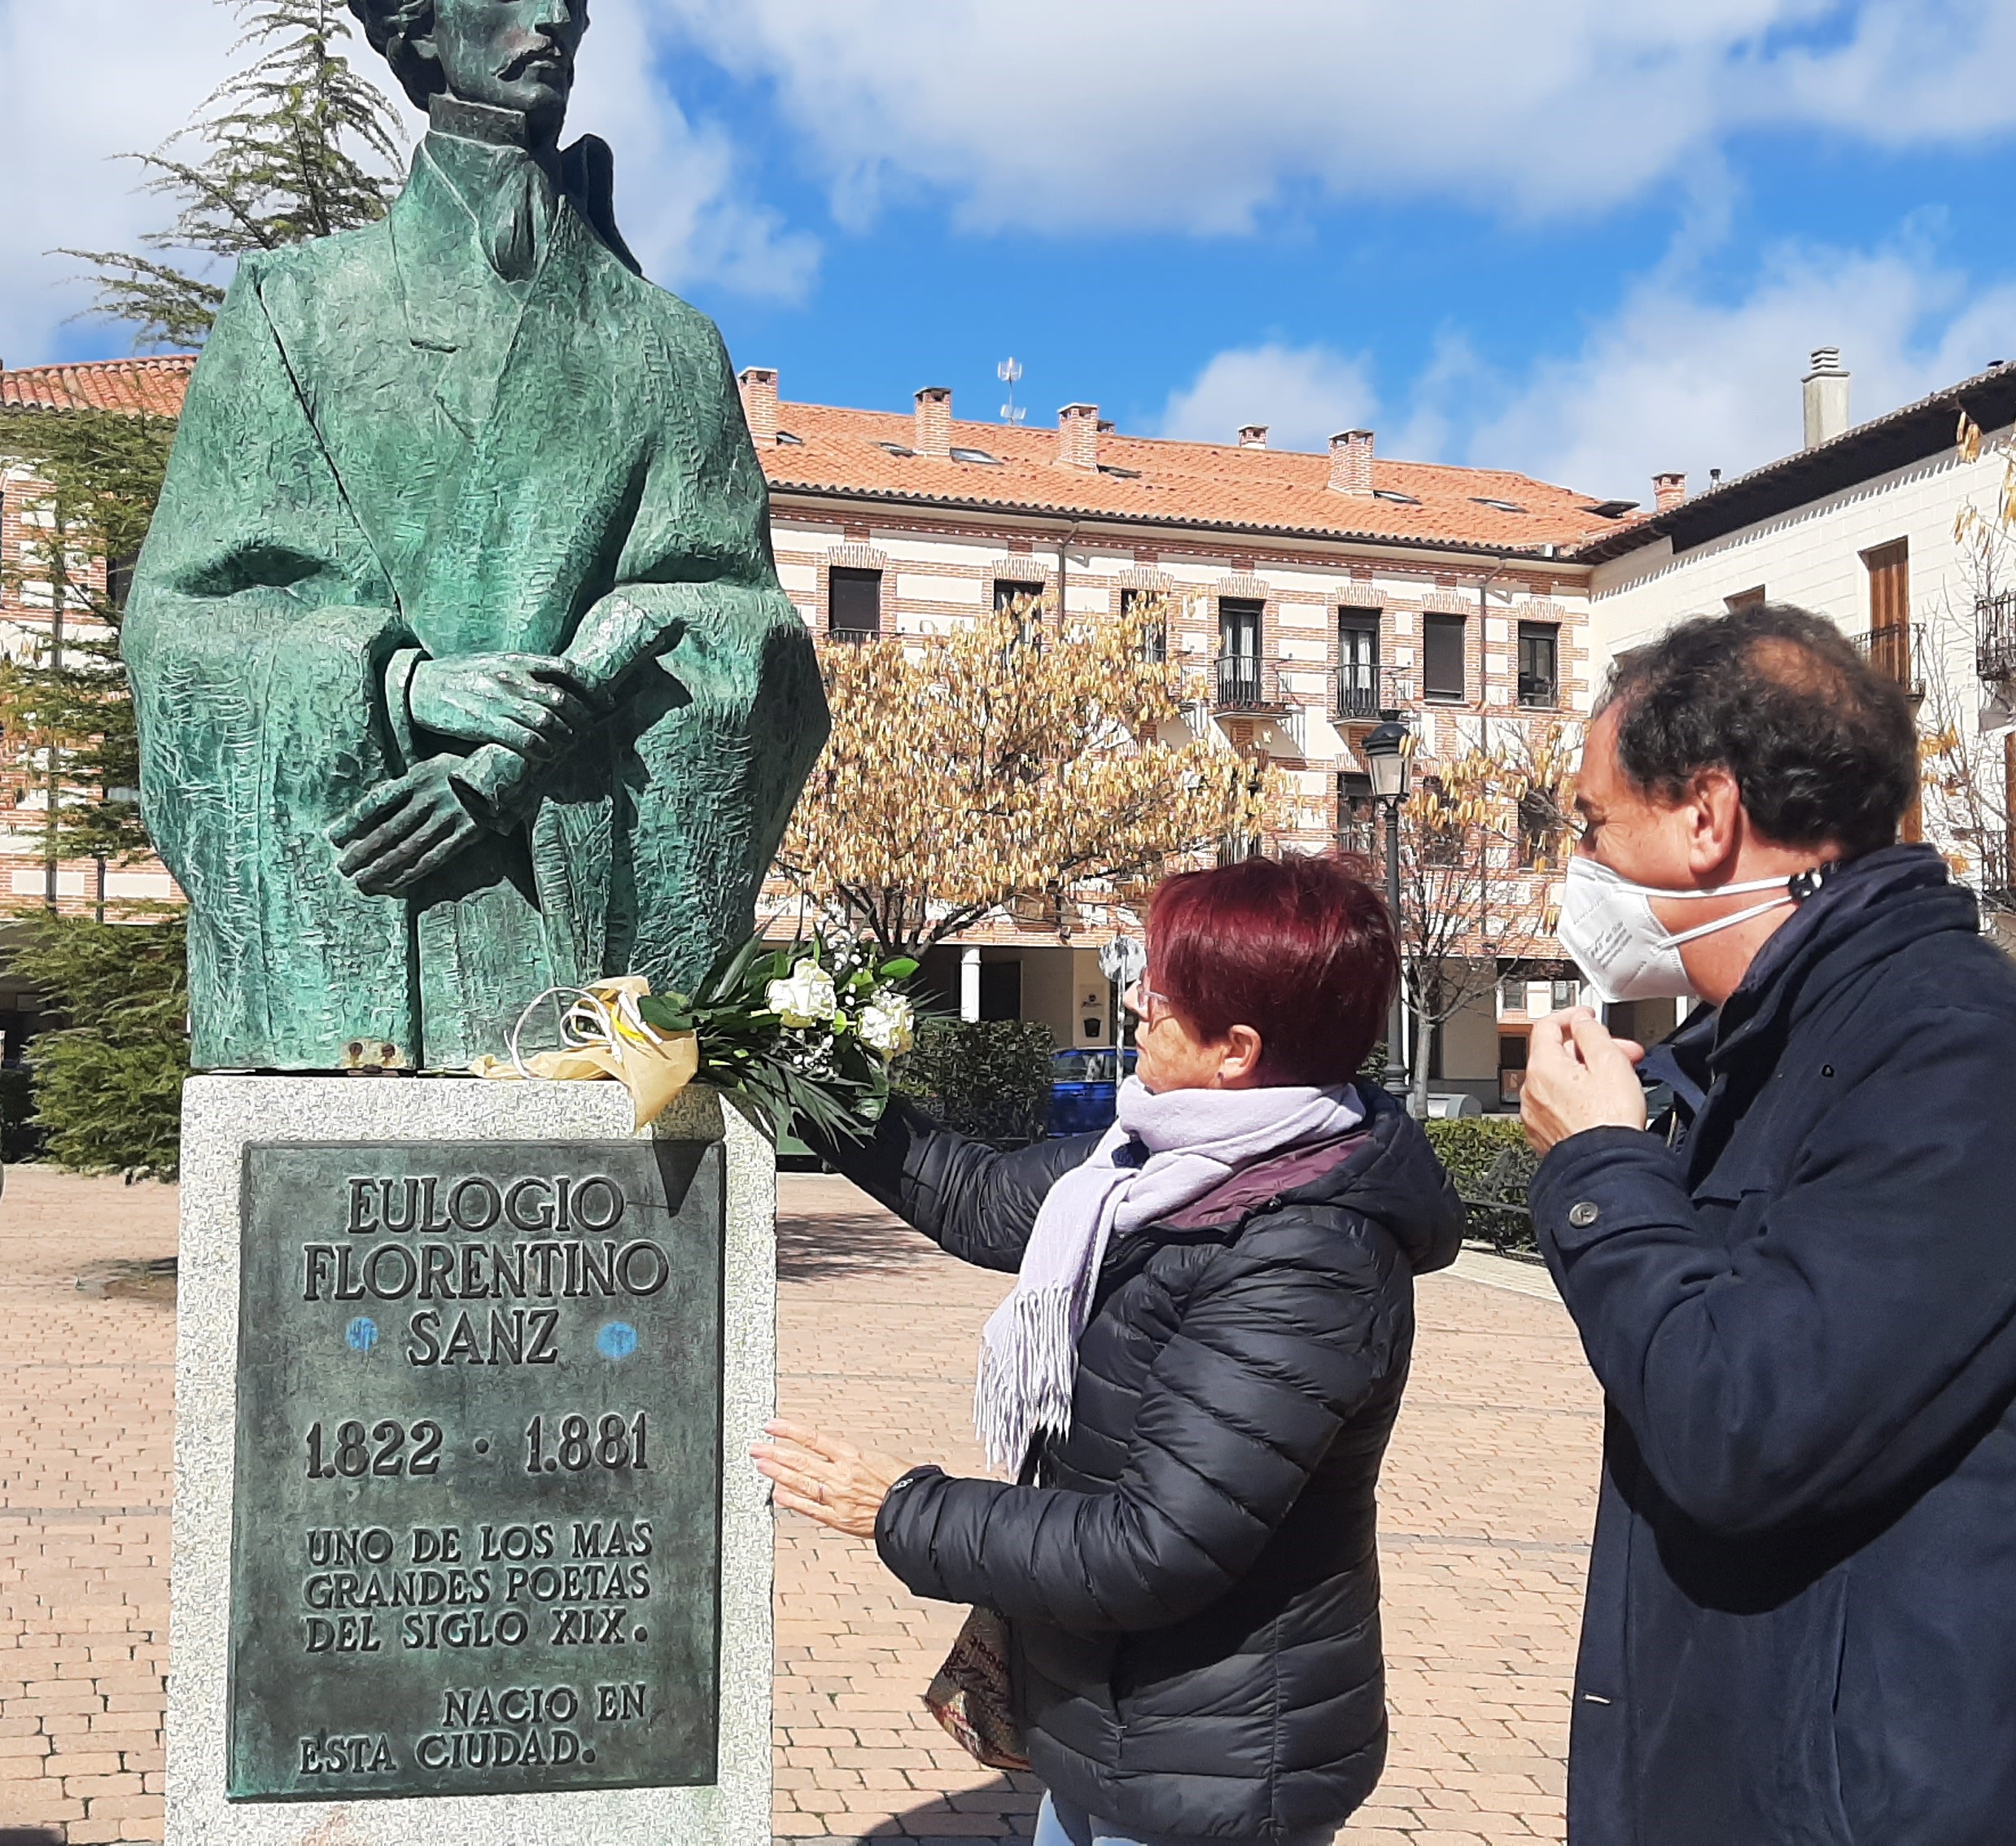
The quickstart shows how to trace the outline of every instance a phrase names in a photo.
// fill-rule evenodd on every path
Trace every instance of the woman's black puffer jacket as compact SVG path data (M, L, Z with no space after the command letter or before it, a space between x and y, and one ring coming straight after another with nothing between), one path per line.
M1058 1794L1133 1833L1263 1841L1344 1821L1377 1783L1386 1744L1374 1490L1409 1368L1414 1275L1447 1266L1459 1248L1462 1210L1421 1130L1384 1091L1371 1091L1368 1123L1349 1140L1263 1162L1161 1224L1113 1240L1079 1350L1070 1433L1039 1443L1033 1485L916 1474L885 1501L877 1535L882 1559L917 1594L990 1606L1008 1617L1014 1643L1016 1687L1034 1772ZM943 1131L896 1104L869 1143L830 1150L841 1170L954 1256L1015 1271L1049 1186L1092 1152L1089 1136L1004 1153Z

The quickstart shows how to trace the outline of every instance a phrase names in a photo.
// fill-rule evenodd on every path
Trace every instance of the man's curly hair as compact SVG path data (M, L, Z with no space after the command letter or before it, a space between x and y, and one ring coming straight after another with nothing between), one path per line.
M1772 843L1800 848L1836 843L1851 857L1891 844L1919 785L1916 727L1905 692L1824 617L1790 605L1773 604L1680 622L1648 645L1616 658L1596 711L1617 710L1616 760L1632 787L1668 803L1681 800L1697 773L1721 768L1735 780L1749 818Z
M348 0L349 9L361 22L369 42L386 60L412 102L424 111L431 97L444 90L445 81L438 60L418 50L413 42L431 33L435 24L435 0Z

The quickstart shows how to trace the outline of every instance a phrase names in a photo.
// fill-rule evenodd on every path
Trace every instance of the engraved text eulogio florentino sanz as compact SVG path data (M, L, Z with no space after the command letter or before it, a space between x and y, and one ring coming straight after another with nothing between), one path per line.
M714 1778L719 1551L721 1150L707 1143L257 1144L246 1153L233 1563L230 1791L234 1800L344 1799L695 1783Z

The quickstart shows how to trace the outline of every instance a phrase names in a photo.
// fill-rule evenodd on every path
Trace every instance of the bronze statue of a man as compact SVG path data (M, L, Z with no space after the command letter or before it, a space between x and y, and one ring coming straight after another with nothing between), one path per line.
M400 197L379 225L243 260L190 387L160 509L135 578L124 636L142 727L143 807L157 847L189 895L191 1006L198 1068L335 1069L356 1040L414 1067L448 1068L501 1048L512 1018L541 989L632 971L676 986L750 928L759 882L829 723L809 635L776 580L764 488L719 333L703 315L644 280L614 223L609 150L593 137L559 147L586 0L349 0L429 125Z

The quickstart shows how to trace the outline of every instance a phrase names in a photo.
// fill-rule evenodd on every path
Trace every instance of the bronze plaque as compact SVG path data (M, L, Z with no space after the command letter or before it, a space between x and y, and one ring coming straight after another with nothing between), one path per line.
M706 1783L716 1779L724 1170L716 1142L260 1144L245 1151L233 1542L228 1795L243 1800L440 1796Z

